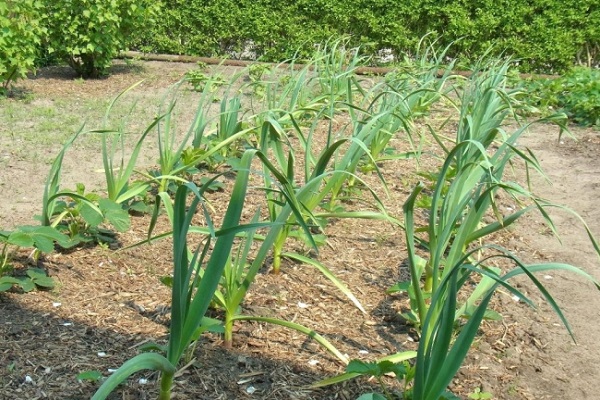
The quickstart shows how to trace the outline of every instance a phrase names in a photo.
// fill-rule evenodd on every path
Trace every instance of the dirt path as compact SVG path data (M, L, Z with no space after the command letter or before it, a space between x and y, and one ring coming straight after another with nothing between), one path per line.
M545 305L540 313L545 324L540 326L537 321L530 326L532 334L539 342L539 358L521 360L530 366L521 376L537 399L600 399L597 389L597 379L600 373L600 294L593 285L569 274L550 274L553 279L545 281L571 324L577 343L575 345L555 315ZM522 142L533 150L553 185L549 185L542 179L536 176L535 183L536 193L556 203L570 207L582 216L595 236L600 238L600 210L597 199L600 192L600 133L589 130L575 130L578 142L565 138L559 143L556 138L536 129ZM553 236L538 233L546 228L537 221L532 221L531 225L521 226L518 231L520 235L526 236L532 247L548 259L580 266L600 281L600 262L589 241L585 240L585 233L579 220L564 212L552 212L562 240L562 246Z

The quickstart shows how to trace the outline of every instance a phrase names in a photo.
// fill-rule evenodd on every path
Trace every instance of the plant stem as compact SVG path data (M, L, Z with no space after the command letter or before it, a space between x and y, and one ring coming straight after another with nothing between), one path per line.
M283 250L283 246L287 237L289 233L289 227L284 227L279 234L273 245L273 268L272 270L273 274L277 275L280 273L281 261L281 255Z
M171 400L171 391L173 383L174 377L174 373L167 373L163 371L161 377L161 385L158 400Z
M280 274L281 259L282 247L276 245L274 248L274 253L273 266L272 273L276 275Z
M234 311L226 310L224 329L224 341L223 346L227 349L231 349L233 342L233 333Z
M381 388L386 399L391 400L392 400L392 397L391 397L381 376L377 376L376 378Z
M6 272L8 271L8 268L5 269L6 265L7 267L8 259L9 255L7 249L8 244L5 244L2 249L0 253L0 278Z
M168 179L166 178L162 178L160 182L159 189L159 193L163 192L167 192L168 183Z
M425 279L423 291L427 293L431 293L433 288L433 269L431 265L431 260L430 260L426 262L425 271Z
M420 276L417 272L417 269L411 260L410 264L411 280L413 288L416 298L419 317L419 324L421 327L424 322L426 317L427 309L421 288Z

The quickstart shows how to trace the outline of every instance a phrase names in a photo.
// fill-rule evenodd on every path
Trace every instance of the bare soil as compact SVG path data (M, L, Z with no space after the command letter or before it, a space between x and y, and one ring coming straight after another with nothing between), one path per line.
M100 370L105 376L135 354L139 345L149 341L166 342L169 319L169 291L158 279L171 272L171 252L168 239L142 247L116 251L99 245L46 256L42 264L59 284L55 290L23 293L0 293L0 399L82 399L91 397L98 383L76 381L77 373L90 370ZM352 358L371 359L416 347L414 331L397 316L409 301L401 296L386 296L384 291L407 273L402 267L406 254L403 233L396 227L375 221L336 220L327 227L328 243L320 249L319 259L348 284L368 312L364 316L321 276L306 266L287 262L279 276L268 273L268 267L259 275L244 304L245 314L276 317L312 327ZM450 389L464 400L478 389L493 394L493 399L600 399L596 384L600 371L600 294L591 284L571 275L552 273L541 277L566 314L578 343L574 343L556 316L528 282L518 284L540 307L534 310L503 292L494 299L494 308L505 317L502 322L485 322L469 356ZM270 325L247 322L237 324L232 351L223 349L221 337L210 334L202 338L176 380L175 399L353 399L377 386L363 379L319 390L307 390L307 384L343 372L343 366L314 342L300 334ZM600 213L596 197L600 192L600 133L572 127L577 141L564 136L559 142L556 127L536 124L520 144L534 151L553 185L534 175L535 193L569 207L582 215L595 235L600 237ZM164 90L191 68L190 64L145 62L133 68L118 64L108 79L78 82L66 67L45 68L35 77L19 83L20 90L37 101L50 104L63 97L109 99L143 77L147 79L136 91ZM600 280L599 260L578 220L559 210L553 214L562 244L551 235L540 217L529 217L497 240L528 262L554 260L578 265ZM41 207L43 183L49 167L46 161L16 157L29 143L15 142L6 123L1 121L0 227L6 229L30 222ZM93 172L102 167L95 150L74 147L65 160L65 180L101 190L101 179ZM401 217L401 207L415 181L412 162L394 161L382 166L391 191L385 202L390 214ZM146 372L135 375L115 392L111 399L148 399L157 397L156 373ZM122 248L145 238L149 216L134 216L131 229L118 237ZM209 197L217 212L225 207L226 191ZM58 153L61 142L42 149L49 156ZM26 254L18 253L15 265L27 266ZM290 247L302 250L300 245L290 241Z

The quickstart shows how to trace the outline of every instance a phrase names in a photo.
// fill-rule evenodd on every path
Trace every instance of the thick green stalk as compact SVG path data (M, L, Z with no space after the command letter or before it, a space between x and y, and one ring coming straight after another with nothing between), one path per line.
M233 342L233 325L235 314L235 309L232 310L229 308L225 310L224 336L224 341L223 346L227 349L231 349Z
M173 385L174 377L174 373L167 373L163 371L161 375L161 385L158 400L171 400L171 390Z
M423 289L425 293L431 293L433 288L433 268L431 264L431 260L430 260L426 262L425 271L425 278L424 287Z
M284 227L279 233L274 243L273 248L273 265L272 272L276 275L280 273L281 262L281 258L283 250L284 245L289 233L289 227Z

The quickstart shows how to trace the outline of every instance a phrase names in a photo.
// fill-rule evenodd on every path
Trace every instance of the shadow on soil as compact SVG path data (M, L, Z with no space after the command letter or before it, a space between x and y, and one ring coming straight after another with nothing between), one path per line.
M38 73L28 75L28 79L32 80L45 79L53 79L65 81L71 81L82 78L68 65L60 65L58 66L51 66L40 69ZM111 76L115 76L141 73L145 71L144 67L142 65L134 63L114 64L110 67L108 75L89 80L103 80L107 79Z
M84 324L75 320L68 320L49 313L42 313L26 308L19 303L19 297L28 294L0 293L0 367L0 399L25 399L42 398L79 399L90 398L98 386L98 382L82 382L77 380L77 375L86 371L100 371L104 377L109 374L108 370L118 368L123 362L137 354L136 348L142 343L155 340L165 344L166 337L146 338ZM276 362L263 356L263 351L227 351L216 344L209 335L196 348L193 357L179 373L174 389L177 399L236 399L246 397L250 394L256 399L276 398L321 399L350 399L365 391L376 389L357 381L320 390L308 391L306 386L329 376L309 371L298 365ZM157 397L158 375L150 370L135 374L108 399L153 399ZM145 379L149 382L143 385L141 379Z

